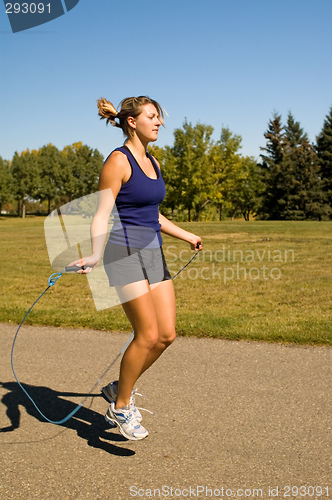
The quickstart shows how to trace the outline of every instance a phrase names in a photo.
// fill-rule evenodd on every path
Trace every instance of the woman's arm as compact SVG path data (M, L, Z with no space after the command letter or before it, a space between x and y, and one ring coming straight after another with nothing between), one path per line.
M203 246L202 241L200 237L183 229L182 229L167 219L166 217L159 213L159 222L161 225L161 232L174 237L189 242L192 250L201 250Z
M85 271L81 270L77 273L89 272L97 266L101 258L108 229L108 221L117 196L122 184L123 180L128 172L128 162L125 155L120 152L114 152L105 163L101 171L100 175L98 191L98 206L91 225L92 253L90 256L74 261L69 265L88 266Z

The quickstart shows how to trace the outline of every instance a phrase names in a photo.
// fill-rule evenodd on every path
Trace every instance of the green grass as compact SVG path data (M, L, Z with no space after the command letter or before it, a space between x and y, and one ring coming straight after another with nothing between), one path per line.
M174 280L177 300L177 334L186 336L193 335L199 336L307 344L332 344L332 316L331 312L332 286L332 222L302 222L229 221L223 222L178 223L183 228L202 236L205 250ZM1 217L0 222L0 235L1 239L0 258L1 264L0 321L19 323L27 310L42 291L46 288L49 275L53 272L48 259L43 228L43 218L28 216L25 220ZM131 330L121 306L96 311L86 276L64 275L44 296L29 315L25 323L45 325L84 327L106 330ZM187 243L164 236L164 250L172 275L185 264L192 254Z

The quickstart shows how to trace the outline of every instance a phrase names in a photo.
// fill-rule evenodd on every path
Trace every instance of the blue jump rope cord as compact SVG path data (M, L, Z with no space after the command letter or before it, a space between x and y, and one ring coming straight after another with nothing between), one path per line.
M14 370L13 355L15 343L20 329L28 315L31 311L35 305L48 290L52 286L56 283L56 282L62 275L65 271L65 269L59 273L53 273L48 279L48 286L42 293L35 301L29 309L25 315L18 328L14 337L11 352L11 363L12 371L17 382L20 387L30 400L36 409L43 418L50 423L60 425L68 421L71 417L75 415L103 378L113 366L117 360L126 349L130 342L134 334L133 330L128 340L125 345L120 352L106 369L81 402L81 403L77 405L75 409L71 412L64 418L58 421L54 421L45 416L39 408L33 399L19 381ZM192 261L198 253L197 251L184 267L173 276L172 280L174 280Z

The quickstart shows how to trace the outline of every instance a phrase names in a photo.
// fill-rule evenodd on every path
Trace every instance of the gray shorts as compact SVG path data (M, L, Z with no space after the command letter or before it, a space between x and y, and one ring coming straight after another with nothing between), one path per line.
M172 279L166 263L162 247L154 248L147 248L139 249L115 244L108 241L105 248L104 255L104 265L105 271L108 277L110 286L125 285L146 279L150 285L167 280Z

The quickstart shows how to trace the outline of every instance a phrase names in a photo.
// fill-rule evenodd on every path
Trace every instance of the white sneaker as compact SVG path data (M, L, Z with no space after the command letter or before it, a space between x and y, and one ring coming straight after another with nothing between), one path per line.
M102 395L107 402L111 403L116 401L118 392L118 380L110 383L106 386L101 389ZM129 407L137 421L140 422L142 421L142 416L135 403L135 394L142 396L142 395L138 393L136 389L134 389L131 394Z
M113 401L106 413L105 418L107 422L116 424L119 428L120 433L125 437L130 440L140 440L148 436L148 432L136 419L130 409L129 405L126 407L118 409L115 409L115 404Z

